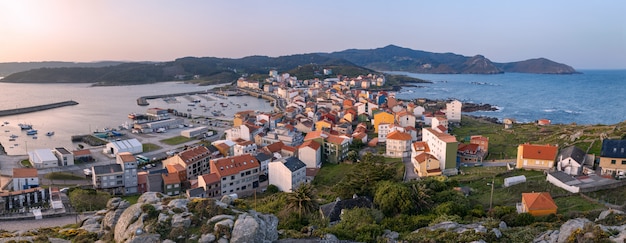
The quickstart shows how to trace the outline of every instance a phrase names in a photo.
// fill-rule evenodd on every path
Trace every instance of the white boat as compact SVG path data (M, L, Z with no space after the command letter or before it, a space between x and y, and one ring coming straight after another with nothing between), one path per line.
M21 123L17 125L23 130L27 130L32 129L32 125L28 124L25 124Z
M25 133L28 135L33 135L37 134L37 130L32 129L30 130L29 130Z
M46 133L46 136L50 136L54 135L54 131L50 131Z
M10 138L14 138L13 139L18 137L18 135L16 135L12 134L10 137Z

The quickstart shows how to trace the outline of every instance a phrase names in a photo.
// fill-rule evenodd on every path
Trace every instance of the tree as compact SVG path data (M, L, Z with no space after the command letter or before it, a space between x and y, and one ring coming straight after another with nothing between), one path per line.
M308 214L316 210L318 206L316 200L316 194L314 189L310 183L306 183L300 185L297 189L292 192L287 194L287 205L286 207L288 211L297 212L300 217L304 214Z
M384 163L384 161L379 161L378 156L368 154L371 156L365 155L361 162L356 165L340 182L333 187L333 191L338 194L339 197L345 198L350 197L354 194L368 196L373 196L376 183L385 180L393 180L395 173L395 169L394 167Z
M422 212L431 208L432 206L432 201L430 197L431 191L431 190L427 188L424 184L414 183L410 185L413 197L413 201L418 212L422 211Z
M416 208L414 203L413 196L411 189L404 184L396 182L390 181L381 181L377 185L374 198L374 202L383 213L388 216L393 216L399 214L409 214L415 211Z

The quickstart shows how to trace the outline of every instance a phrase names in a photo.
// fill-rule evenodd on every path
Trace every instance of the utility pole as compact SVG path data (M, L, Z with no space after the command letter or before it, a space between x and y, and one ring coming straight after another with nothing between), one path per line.
M492 179L491 188L490 203L490 212L492 209L493 199L494 185L495 179L495 175Z

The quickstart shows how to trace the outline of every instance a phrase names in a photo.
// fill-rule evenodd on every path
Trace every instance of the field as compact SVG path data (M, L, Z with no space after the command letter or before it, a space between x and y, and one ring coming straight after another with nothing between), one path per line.
M496 124L485 120L467 116L463 116L461 126L452 128L450 133L456 136L460 142L469 142L469 136L474 135L481 135L489 138L489 151L486 160L512 159L516 157L517 150L517 146L524 143L543 144L556 144L562 148L573 145L589 153L595 154L599 156L602 138L617 139L621 139L626 132L626 122L619 123L614 125L590 125L560 124L544 126L538 126L533 123L518 124L514 124L513 128L504 130L504 124Z
M491 184L493 181L493 206L514 206L521 201L521 193L530 192L549 192L554 199L559 208L558 213L563 214L574 211L582 212L605 208L599 204L587 201L578 195L570 193L547 182L546 177L543 172L537 171L524 170L506 171L506 167L469 167L462 169L463 174L458 176L450 177L450 179L459 181L461 186L467 186L471 188L469 199L476 203L482 204L485 209L489 209L491 198ZM524 175L527 180L525 183L514 185L506 188L503 186L505 178L519 175Z
M176 145L191 141L194 139L184 137L182 136L178 136L170 138L161 140L159 141L165 144L172 145Z

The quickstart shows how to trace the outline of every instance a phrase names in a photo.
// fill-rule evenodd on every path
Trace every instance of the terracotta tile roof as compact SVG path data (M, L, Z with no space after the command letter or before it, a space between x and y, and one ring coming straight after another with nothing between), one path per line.
M230 148L231 147L227 145L229 144L224 143L220 143L215 145L214 146L220 150L229 150Z
M186 170L182 165L178 164L169 164L165 166L167 167L166 168L168 172L169 173L176 173L181 172Z
M406 140L411 140L412 138L410 134L398 131L393 131L387 135L387 139L397 140L408 141Z
M117 156L119 156L122 162L135 162L136 160L132 153L128 152L121 152L120 154L119 152Z
M254 142L245 140L244 140L240 142L237 142L237 145L242 146L246 146L254 144Z
M137 177L138 185L146 184L147 182L147 172L138 172Z
M38 172L36 168L13 168L13 178L33 178L38 177Z
M417 141L419 142L414 142L412 145L414 150L417 151L419 151L430 152L430 151L429 147L427 143L422 141Z
M361 132L353 134L353 138L359 139L363 139L366 135L367 137L367 133L363 132Z
M82 149L84 150L80 150L72 151L72 154L75 156L87 156L91 155L91 154L90 150L86 149Z
M460 143L458 146L458 152L475 153L478 151L479 145L477 144L468 144Z
M542 192L538 193L522 193L522 197L524 202L526 203L526 207L530 210L539 210L556 209L558 208L551 196L548 192Z
M523 153L522 157L528 159L552 160L554 160L555 159L558 152L558 147L550 145L544 145L526 144L522 144L523 149Z
M291 152L296 152L297 150L297 148L295 147L290 146L286 145L284 146L283 146L281 150L283 150Z
M429 153L423 152L425 153L421 153L414 157L417 162L420 163L424 163L429 159L439 160L435 156Z
M181 160L187 164L188 165L194 163L199 160L209 156L210 152L206 147L202 146L195 146L197 147L193 147L181 152L177 155L175 156L179 156Z
M443 132L447 131L446 127L442 125L438 125L437 128L439 131Z
M442 172L440 168L435 168L437 169L431 169L427 170L427 173L440 173Z
M277 142L270 144L265 147L269 152L273 153L278 152L285 146L283 142L282 141L278 141L280 142Z
M314 139L319 138L325 138L329 135L324 132L325 131L319 130L315 130L317 131L312 131L308 133L307 134L304 139L305 141Z
M207 174L201 175L201 176L206 184L211 184L219 182L220 180L219 175L218 177L217 173L209 173L211 174Z
M211 166L211 171L216 173L220 178L231 175L239 173L241 171L250 169L261 166L260 165L256 158L249 154L243 154L243 155L228 157L215 160L211 160L210 164Z
M179 175L171 174L167 174L163 173L165 174L161 174L163 179L163 181L165 185L174 184L180 184L181 182L179 177L177 176Z
M470 137L470 140L486 141L489 141L489 139L490 138L479 135L474 135Z
M308 147L312 148L314 150L318 150L321 146L321 144L313 140L308 140L299 146L299 148Z
M327 142L335 144L343 144L347 139L347 138L340 136L333 135L329 135L326 139L326 143Z

